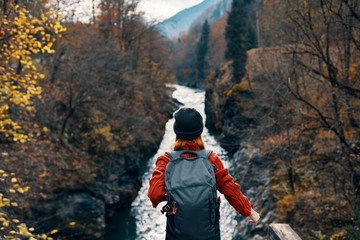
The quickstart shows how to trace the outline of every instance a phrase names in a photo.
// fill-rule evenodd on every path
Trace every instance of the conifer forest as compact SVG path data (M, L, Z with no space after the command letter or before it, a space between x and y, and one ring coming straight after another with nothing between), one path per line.
M360 239L360 1L353 0L232 0L230 9L216 19L203 17L191 25L188 31L175 38L167 38L157 29L157 20L147 21L139 7L142 0L88 0L90 8L86 15L78 16L68 9L77 9L81 1L51 0L0 0L0 239L105 239L107 226L114 215L130 208L139 191L148 159L156 153L165 131L165 124L180 105L172 96L173 85L181 85L205 91L206 126L231 159L231 173L261 217L258 227L245 226L245 222L236 218L233 239L266 239L269 223L288 223L302 239ZM240 157L246 148L247 157Z

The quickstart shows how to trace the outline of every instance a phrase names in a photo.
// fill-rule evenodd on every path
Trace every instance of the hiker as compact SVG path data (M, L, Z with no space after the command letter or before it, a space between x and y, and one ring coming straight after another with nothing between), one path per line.
M205 150L201 135L203 128L203 120L199 112L192 108L181 108L174 114L175 122L173 128L176 135L176 140L173 148L173 152L166 153L158 157L156 162L156 166L153 172L148 192L148 196L152 202L153 207L156 208L160 202L167 201L167 204L163 207L162 212L166 214L167 218L166 231L166 240L181 239L181 240L198 239L219 240L220 236L219 221L220 215L219 211L220 199L217 195L216 190L225 195L226 199L235 209L239 213L244 217L250 217L250 223L256 225L259 219L259 214L251 208L251 205L247 197L242 194L240 187L229 174L217 154L209 150Z

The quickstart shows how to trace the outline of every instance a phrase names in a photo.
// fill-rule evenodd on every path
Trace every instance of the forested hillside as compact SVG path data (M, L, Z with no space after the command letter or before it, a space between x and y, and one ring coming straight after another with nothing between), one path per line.
M212 70L222 67L226 62L224 54L226 43L224 33L226 22L226 15L212 22L209 26L209 30L206 42L200 43L200 39L205 36L204 34L204 26L209 23L205 21L201 24L196 24L190 29L188 33L182 35L174 44L173 51L174 57L172 63L172 67L173 71L176 75L177 81L181 84L194 87L204 87L204 80L208 74L209 75ZM200 71L202 71L203 76L199 77L199 65L204 67ZM199 56L199 52L202 51L203 57Z
M243 4L251 8L252 1L234 0L233 8L229 15L225 33L228 51L232 41L238 42L230 53L238 52L237 56L226 55L229 62L221 68L214 69L205 81L206 97L207 126L217 133L222 146L234 154L235 168L239 182L243 184L243 191L252 199L254 206L262 215L262 223L255 229L248 227L241 220L238 231L242 234L254 239L265 234L269 222L282 222L289 223L303 239L359 239L359 214L360 144L359 139L360 86L359 74L360 47L360 8L358 1L337 0L319 1L264 1L258 13L259 18L257 48L249 47L249 43L254 43L250 33L255 31L245 27L238 34L229 32L234 21L229 21L235 7ZM257 26L252 23L251 16L247 16L250 25Z
M140 185L139 169L156 150L163 134L164 124L173 111L174 105L170 97L170 90L165 87L165 83L174 82L174 78L168 73L168 59L170 54L168 44L152 27L144 24L136 9L136 3L129 4L122 1L101 0L100 7L101 13L93 17L90 23L64 21L60 13L44 1L9 1L0 1L0 150L1 154L0 169L0 220L2 236L50 239L56 238L77 239L103 239L106 218L116 210L129 206L136 195Z

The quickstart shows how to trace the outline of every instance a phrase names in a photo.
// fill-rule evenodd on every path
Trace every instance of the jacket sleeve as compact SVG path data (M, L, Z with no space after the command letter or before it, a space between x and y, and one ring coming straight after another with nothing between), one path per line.
M235 209L239 213L244 217L250 216L251 212L251 205L247 197L242 194L241 190L240 185L234 182L234 178L228 173L228 169L224 168L223 164L217 154L213 152L209 157L209 161L217 168L215 173L217 189L224 195L227 200Z
M150 186L147 195L150 199L154 208L156 208L159 203L165 200L166 191L165 186L165 170L168 163L171 159L169 155L168 154L164 154L157 158L156 165L151 178L149 182Z

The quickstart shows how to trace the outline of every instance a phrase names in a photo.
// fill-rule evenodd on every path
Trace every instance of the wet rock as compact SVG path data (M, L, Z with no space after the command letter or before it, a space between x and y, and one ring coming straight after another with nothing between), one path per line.
M262 239L267 235L268 224L274 220L274 216L273 211L274 207L272 202L268 195L268 190L271 168L267 159L262 157L258 151L258 150L251 147L241 149L234 154L233 159L235 172L234 175L236 182L240 183L243 193L247 196L253 207L261 216L259 223L255 226L247 222L250 219L238 218L238 225L236 228L236 240L249 239L253 240Z

